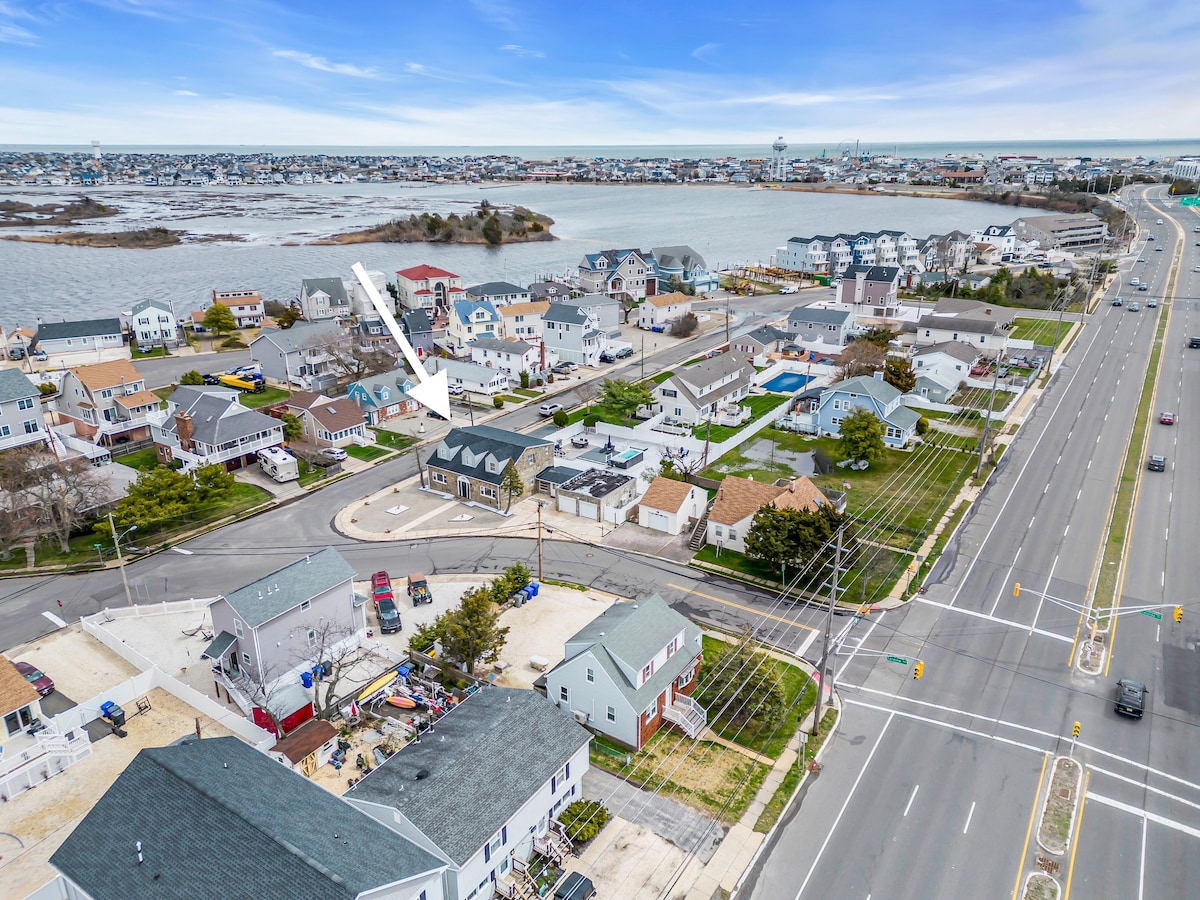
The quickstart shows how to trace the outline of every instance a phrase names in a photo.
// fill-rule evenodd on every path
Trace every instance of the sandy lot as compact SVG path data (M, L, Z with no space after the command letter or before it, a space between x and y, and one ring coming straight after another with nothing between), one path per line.
M28 645L12 649L7 655L12 659L27 661L41 669L54 680L56 690L77 702L89 700L105 690L123 682L138 674L138 670L82 631L81 626L77 623Z
M581 872L593 881L599 897L660 897L668 886L672 888L665 896L673 900L685 897L688 878L677 880L678 871L688 857L683 850L658 837L649 830L614 816L580 858L569 861L568 869Z
M51 879L54 873L48 859L141 749L164 746L184 735L195 733L197 712L160 688L150 691L151 710L127 721L128 738L107 737L93 744L90 756L39 786L0 805L0 898L22 898ZM200 715L201 734L205 737L225 736L230 732ZM95 685L87 694L92 697L103 685Z

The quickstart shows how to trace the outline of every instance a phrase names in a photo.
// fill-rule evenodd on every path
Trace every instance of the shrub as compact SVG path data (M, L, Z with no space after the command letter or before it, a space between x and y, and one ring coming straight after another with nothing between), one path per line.
M502 409L504 405L504 400L501 396L497 396L493 398L493 404L496 409Z
M44 397L49 396L57 392L56 386L52 383L46 382L38 385L39 394Z
M602 802L591 800L579 800L566 807L559 816L559 820L563 825L568 837L574 842L587 842L594 838L606 824L610 814Z
M554 413L552 421L555 426L559 428L565 427L569 421L569 416L565 409L559 409Z
M521 370L519 374L521 388L528 389L530 380L530 373L526 370Z
M547 373L546 380L548 384L554 384L554 373Z
M598 417L594 414L588 414L583 420L584 428L594 428L598 421Z
M923 436L928 432L930 425L929 421L925 416L920 416L916 425L916 433Z

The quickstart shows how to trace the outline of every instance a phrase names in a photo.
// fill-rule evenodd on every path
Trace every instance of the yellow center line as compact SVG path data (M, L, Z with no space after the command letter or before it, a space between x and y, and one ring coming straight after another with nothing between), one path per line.
M1047 752L1043 757L1043 763L1034 802L1032 806L1030 818L1019 864L1017 876L1012 895L1012 900L1017 900L1025 872L1025 865L1033 829L1041 799L1042 786L1044 783L1047 766L1050 756Z
M690 588L668 582L667 587L687 592L689 595L693 595L737 609L771 620L789 625L793 627L810 631L817 631L814 627L783 617L779 616L742 604L718 597L700 592Z
M1073 843L1069 862L1066 882L1064 891L1063 900L1068 900L1070 892L1076 854L1079 844L1079 838L1083 813L1086 801L1088 785L1090 780L1090 769L1085 772L1083 787L1079 801L1079 807L1075 822L1075 827L1073 833Z

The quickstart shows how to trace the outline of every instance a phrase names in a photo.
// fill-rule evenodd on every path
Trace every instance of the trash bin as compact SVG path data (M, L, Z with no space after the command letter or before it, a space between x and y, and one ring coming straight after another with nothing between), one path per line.
M313 678L310 672L306 671L301 672L301 678L302 686L306 689L312 688L313 684Z
M101 706L101 715L108 720L115 727L120 727L124 725L126 721L126 716L122 708L113 701L106 701Z
M538 596L540 586L538 582L533 582L529 586L532 590L531 596Z

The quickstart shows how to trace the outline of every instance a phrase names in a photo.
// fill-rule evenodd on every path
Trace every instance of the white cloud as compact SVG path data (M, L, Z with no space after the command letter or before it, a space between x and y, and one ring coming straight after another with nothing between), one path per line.
M37 43L36 36L31 32L19 26L10 23L0 22L0 43L6 43L28 45L32 45Z
M180 89L173 92L176 96L191 97L196 97L201 96L196 92L184 89Z
M522 47L521 45L513 44L506 44L498 48L502 51L510 53L522 58L544 58L545 54L541 51Z
M504 0L470 0L472 6L485 18L498 25L508 28L515 27L516 13L512 5Z
M380 79L384 77L378 69L370 67L362 67L347 63L334 63L322 57L296 50L279 49L272 52L273 56L296 62L306 67L325 72L363 79Z
M710 56L718 49L720 45L715 43L706 43L695 48L690 55L695 59L704 62L710 62Z

